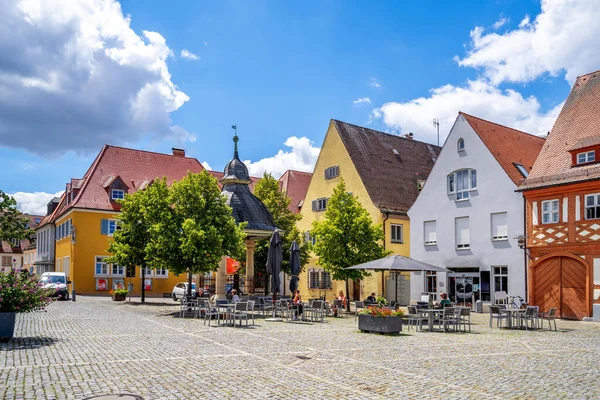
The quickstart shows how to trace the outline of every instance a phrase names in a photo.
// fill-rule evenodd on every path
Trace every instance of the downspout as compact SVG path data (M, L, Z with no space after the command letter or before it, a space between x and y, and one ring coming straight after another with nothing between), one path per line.
M385 217L382 222L383 226L383 244L384 252L386 249L386 221L388 220L389 216L389 212L385 211ZM382 294L385 290L385 274L383 270L382 273Z

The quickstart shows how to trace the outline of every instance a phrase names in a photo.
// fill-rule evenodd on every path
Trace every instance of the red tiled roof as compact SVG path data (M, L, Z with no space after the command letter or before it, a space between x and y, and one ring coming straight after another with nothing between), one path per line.
M597 143L596 139L600 134L600 70L592 73L578 77L562 109L530 174L521 189L528 189L596 179L600 179L600 169L598 164L585 165L572 167L572 157L568 150L577 148L577 143Z
M545 142L544 138L539 137L463 113L462 111L458 113L464 117L511 179L518 187L525 179L522 174L518 171L514 163L521 164L527 171L531 171L537 157Z
M304 172L293 170L288 170L279 178L280 190L285 193L290 197L291 201L288 207L289 210L295 213L300 213L299 203L304 200L313 173Z
M222 185L220 181L223 178L224 174L223 172L215 171L206 171L209 173L214 177L217 179L219 187L222 188ZM249 184L250 191L253 192L255 183L262 178L250 176L250 180L253 182Z
M134 193L144 181L151 181L157 178L167 177L167 184L172 184L176 180L180 180L189 172L199 173L205 168L194 158L152 152L105 145L82 179L83 183L77 182L78 180L71 181L81 187L76 196L68 205L63 206L65 195L61 200L56 217L74 207L105 210L120 210L120 205L110 201L110 193L102 186L111 176L120 178L128 187L128 193Z

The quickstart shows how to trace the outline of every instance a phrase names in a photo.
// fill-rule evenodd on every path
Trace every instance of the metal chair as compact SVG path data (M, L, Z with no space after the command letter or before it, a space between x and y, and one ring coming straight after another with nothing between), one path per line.
M365 305L363 301L356 301L355 304L355 313L354 318L355 316L355 322L359 312L363 310L365 307Z
M197 301L196 308L196 313L195 317L198 318L202 317L202 313L207 311L208 305L208 299L198 298L195 300Z
M463 326L463 331L467 332L466 331L466 326L468 323L468 329L470 334L471 330L471 309L467 307L463 307L459 308L459 324Z
M194 316L196 312L196 309L197 303L195 299L192 299L186 296L183 296L180 301L180 317L184 317L188 314Z
M419 309L415 306L408 306L408 316L409 314L408 323L408 328L410 331L411 327L411 326L414 322L415 328L416 329L418 329L416 325L418 322L420 330L422 331L422 324L424 320L427 324L428 322L428 317L423 316L418 310Z
M510 318L510 316L506 314L504 314L500 311L500 307L498 306L490 305L489 309L490 314L489 327L492 328L492 322L495 318L496 319L497 327L502 327L502 321L504 320L508 322L508 318Z
M524 313L517 314L516 318L522 327L523 325L527 331L529 328L529 323L531 323L531 328L533 329L537 328L537 321L538 311L539 307L535 306L528 306Z
M313 301L312 306L310 312L310 317L311 321L316 321L314 320L320 319L320 322L323 322L325 315L326 311L324 306L324 302L320 300L317 300Z
M206 308L204 316L204 325L206 325L206 323L207 319L209 323L209 327L211 325L212 317L216 316L217 320L217 324L219 324L220 320L220 314L219 310L215 307L215 304L211 304L209 300L208 302L204 303L206 304Z
M549 329L552 330L551 320L552 321L554 322L554 328L555 332L557 330L556 321L556 314L557 308L553 307L554 308L550 308L548 312L544 312L538 313L538 315L540 322L540 328L543 329L544 323L545 320L549 321L548 322Z
M444 332L447 332L448 325L453 325L454 329L455 332L457 329L458 324L459 320L456 316L455 312L455 308L451 307L447 307L443 309L443 311L442 315L438 322L443 328Z
M233 321L234 327L235 325L235 320L239 318L240 322L239 326L241 327L242 322L242 318L246 320L246 326L248 326L248 312L249 306L248 302L237 302L236 304L235 302L235 307L231 314L231 317Z

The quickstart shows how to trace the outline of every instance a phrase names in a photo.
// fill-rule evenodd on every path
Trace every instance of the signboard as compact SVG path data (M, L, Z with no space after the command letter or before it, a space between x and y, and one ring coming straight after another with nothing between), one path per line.
M144 287L146 291L151 291L152 289L153 284L153 280L151 279L145 279L144 283Z
M104 291L108 290L108 279L106 278L97 278L96 281L96 290L99 291Z
M226 274L230 275L233 274L237 273L238 268L239 270L240 265L239 261L237 261L229 257L227 257L226 261Z
M112 289L123 289L125 288L124 283L124 279L122 278L113 278L112 281Z

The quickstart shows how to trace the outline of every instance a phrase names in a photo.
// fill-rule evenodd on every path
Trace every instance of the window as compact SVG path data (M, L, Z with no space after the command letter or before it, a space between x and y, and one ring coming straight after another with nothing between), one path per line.
M431 245L435 245L437 244L436 233L436 221L425 221L424 224L424 243L426 246Z
M399 224L392 224L390 225L391 231L391 242L394 243L403 243L403 225Z
M112 236L114 232L117 228L118 224L117 220L107 219L102 219L101 222L101 234L106 235Z
M309 273L309 277L308 281L309 289L331 289L331 280L330 273L321 269L312 269L308 271Z
M158 277L167 277L168 275L168 269L164 268L157 268L155 271L155 276Z
M70 235L72 224L72 220L70 219L55 227L56 228L55 233L55 240L58 241Z
M118 189L112 189L111 192L111 198L112 200L116 200L123 199L124 197L124 190Z
M528 172L525 167L521 164L517 163L513 163L521 175L525 178L529 177L528 176Z
M339 166L334 166L325 169L325 179L327 180L332 179L339 176Z
M587 151L589 152L578 153L577 156L577 164L581 164L593 162L595 161L595 151Z
M455 219L455 231L456 249L467 249L470 247L469 234L469 217L460 217Z
M153 276L154 274L154 270L150 268L148 268L146 267L144 272L145 276L146 277Z
M315 211L322 211L326 210L327 206L328 198L320 198L316 200L313 200L312 203L312 210Z
M559 223L559 199L555 199L551 200L542 201L542 224Z
M123 276L124 274L124 267L116 264L112 264L112 270L111 274L114 276Z
M495 213L491 214L491 240L508 240L507 225L507 215L506 211L501 213Z
M126 268L125 275L126 273L126 277L135 277L136 275L136 267L132 267L130 268Z
M305 242L310 243L314 246L316 243L316 237L311 235L309 231L306 231L305 234Z
M108 264L104 261L106 257L96 257L95 262L95 275L98 276L108 276L109 272L108 268Z
M460 152L465 150L465 146L464 139L462 138L460 138L457 143L457 150Z
M433 271L426 271L426 286L425 291L433 294L434 298L433 300L437 300L437 273Z
M493 266L494 284L494 292L503 291L509 294L508 287L508 266Z
M585 205L585 219L589 220L592 219L596 219L600 218L600 194L585 195L586 202Z
M447 180L448 185L447 186L448 194L452 194L456 193L456 200L464 200L469 198L469 191L477 189L477 177L476 170L472 169L462 169L454 172L448 175Z
M2 267L11 267L12 265L12 257L10 256L2 256Z

